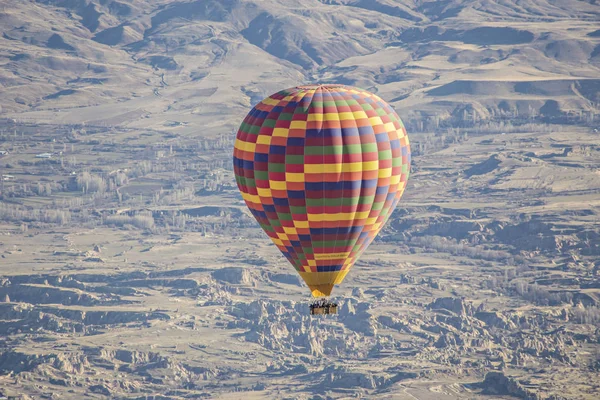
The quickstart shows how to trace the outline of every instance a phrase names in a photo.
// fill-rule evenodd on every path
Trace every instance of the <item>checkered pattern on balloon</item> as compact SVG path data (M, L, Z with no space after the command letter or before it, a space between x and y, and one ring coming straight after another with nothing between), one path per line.
M334 285L341 283L354 264L379 232L390 216L404 192L409 174L410 158L409 141L403 123L394 110L378 96L357 88L341 85L311 85L282 90L263 100L250 111L239 128L234 150L234 170L238 186L248 207L262 228L302 277L315 297L329 296Z

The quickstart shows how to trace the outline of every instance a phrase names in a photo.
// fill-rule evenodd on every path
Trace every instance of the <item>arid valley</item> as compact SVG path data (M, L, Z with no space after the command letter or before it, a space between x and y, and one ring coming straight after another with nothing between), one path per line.
M365 398L412 400L489 399L596 399L600 393L600 55L599 5L594 1L537 1L245 0L152 1L132 0L7 0L0 4L0 371L0 395L12 399L332 399ZM237 127L252 106L277 90L310 82L333 82L373 90L393 106L406 124L413 155L411 176L403 199L383 230L332 296L341 305L338 316L309 316L310 291L247 211L234 180L231 158Z

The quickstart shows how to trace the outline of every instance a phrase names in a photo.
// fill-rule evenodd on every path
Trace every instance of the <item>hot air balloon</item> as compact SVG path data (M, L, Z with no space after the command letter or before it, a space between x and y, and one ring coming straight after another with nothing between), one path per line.
M399 201L406 187L411 157L408 137L402 121L391 107L377 95L358 88L342 85L307 85L282 90L261 101L246 116L237 133L233 156L234 170L238 187L249 209L263 229L308 285L314 297L325 297L330 295L334 286L342 282L354 264L380 231Z

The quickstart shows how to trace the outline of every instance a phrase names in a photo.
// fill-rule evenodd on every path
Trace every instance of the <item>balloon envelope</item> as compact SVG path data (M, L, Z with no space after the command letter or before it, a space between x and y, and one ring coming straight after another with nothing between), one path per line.
M329 296L334 285L341 283L355 262L382 228L403 194L409 174L410 150L407 134L402 122L394 110L384 101L376 95L357 88L341 85L308 85L283 90L263 100L250 111L238 130L233 159L237 184L248 207L260 225L305 281L315 297Z

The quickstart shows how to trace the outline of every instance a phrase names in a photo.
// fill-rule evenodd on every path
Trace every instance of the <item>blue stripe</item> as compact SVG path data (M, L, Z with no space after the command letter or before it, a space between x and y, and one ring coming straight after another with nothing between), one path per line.
M325 266L317 266L317 272L334 272L339 271L342 269L343 265L341 264L337 265Z
M254 155L254 161L259 162L268 162L268 154L264 153L256 152Z
M274 197L272 198L275 206L287 206L289 205L288 200L287 198L280 198Z
M364 135L374 134L374 132L372 126L367 126L363 127L358 127L359 133L361 136Z
M297 191L287 190L288 198L292 199L304 199L306 196L305 191Z
M254 163L251 161L247 160L243 160L242 168L252 171L252 175L254 175L253 171L254 167Z
M305 138L289 137L287 141L287 146L304 146L305 142Z
M386 133L381 133L379 134L375 134L376 140L379 143L389 141L389 135Z
M387 186L381 186L377 187L376 191L376 195L378 195L385 194L389 192L389 185L385 185Z
M270 145L269 152L269 154L281 154L285 155L286 151L286 146L272 145Z
M359 134L359 129L356 127L349 127L347 128L343 128L343 135L344 137L353 136L358 136Z
M316 235L337 234L343 234L358 233L362 231L363 227L361 226L353 226L351 227L329 228L310 228L311 235Z

